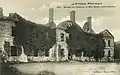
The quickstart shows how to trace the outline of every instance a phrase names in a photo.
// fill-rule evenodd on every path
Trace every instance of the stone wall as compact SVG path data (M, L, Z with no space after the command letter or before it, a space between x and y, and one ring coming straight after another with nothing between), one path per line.
M5 41L10 43L11 47L13 44L13 39L14 37L12 35L12 27L15 26L14 22L10 21L5 21L7 20L3 21L0 21L0 49L3 50L4 50L4 43Z

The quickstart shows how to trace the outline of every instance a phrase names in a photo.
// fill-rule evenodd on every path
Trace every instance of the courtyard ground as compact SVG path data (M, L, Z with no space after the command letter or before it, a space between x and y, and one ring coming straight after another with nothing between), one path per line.
M40 71L44 71L46 70L52 72L56 73L54 74L57 75L120 75L120 63L101 63L97 62L99 63L92 62L88 63L89 62L81 62L71 61L73 62L69 62L55 63L50 62L44 63L33 63L17 64L12 66L16 67L20 72L27 74L33 75L37 75Z

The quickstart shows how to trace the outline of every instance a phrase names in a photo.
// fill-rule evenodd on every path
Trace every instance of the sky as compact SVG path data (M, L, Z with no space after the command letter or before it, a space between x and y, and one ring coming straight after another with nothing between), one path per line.
M86 22L86 18L89 16L93 17L92 18L92 27L95 32L98 33L106 29L108 29L115 37L115 41L120 41L120 34L119 36L120 30L120 1L118 0L0 0L0 7L2 7L4 11L4 15L7 16L8 16L9 13L17 13L26 19L36 23L42 24L46 24L47 23L49 18L48 17L49 13L48 11L50 7L54 8L54 20L57 25L61 22L67 20L69 20L69 13L72 9L73 10L76 12L76 23L83 27L84 23ZM102 5L113 5L117 7L111 8L70 8L57 8L57 6L69 6L73 3L88 3L86 2L98 3L102 3Z

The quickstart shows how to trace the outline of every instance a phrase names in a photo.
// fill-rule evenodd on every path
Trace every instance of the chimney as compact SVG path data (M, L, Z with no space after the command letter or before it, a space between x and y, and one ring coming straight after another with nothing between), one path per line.
M74 22L75 22L75 11L71 11L70 14L70 20Z
M90 23L91 23L92 17L90 16L88 17L87 18L87 22Z
M49 22L53 22L54 16L54 10L55 9L51 8L49 10Z
M92 28L92 25L91 20L92 22L92 17L90 15L88 18L87 16L87 21L89 24L90 28Z

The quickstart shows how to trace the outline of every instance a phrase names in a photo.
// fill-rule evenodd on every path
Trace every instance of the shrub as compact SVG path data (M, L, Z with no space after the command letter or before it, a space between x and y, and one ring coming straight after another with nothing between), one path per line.
M42 71L37 74L39 75L55 75L55 73L45 70L46 71Z

